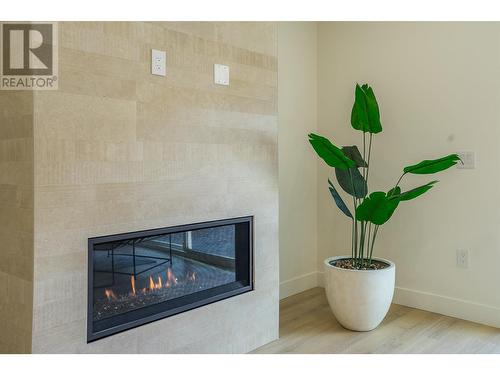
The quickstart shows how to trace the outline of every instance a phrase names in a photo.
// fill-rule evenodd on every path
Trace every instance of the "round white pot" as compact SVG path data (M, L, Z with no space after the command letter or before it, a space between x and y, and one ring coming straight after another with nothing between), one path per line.
M344 269L332 266L329 262L341 259L350 258L349 256L328 257L324 262L325 268L325 288L328 301L332 311L339 322L345 328L356 331L369 331L374 329L382 322L388 311L393 298L395 283L395 263L378 257L372 259L389 264L389 267L378 270L356 270Z

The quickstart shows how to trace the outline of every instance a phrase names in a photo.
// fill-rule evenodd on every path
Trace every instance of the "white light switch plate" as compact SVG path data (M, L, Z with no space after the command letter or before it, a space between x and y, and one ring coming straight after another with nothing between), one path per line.
M164 76L166 75L166 51L164 51L152 49L151 58L151 74L155 75Z
M218 64L214 64L214 84L229 86L229 66L225 65Z
M475 153L470 151L460 151L462 152L457 152L458 156L460 157L463 162L463 164L459 162L456 164L458 169L474 169L475 167Z

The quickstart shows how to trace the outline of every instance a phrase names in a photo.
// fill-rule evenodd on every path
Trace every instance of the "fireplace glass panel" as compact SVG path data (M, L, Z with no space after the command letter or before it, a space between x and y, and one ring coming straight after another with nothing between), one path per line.
M237 294L251 290L251 219L245 218L148 231L130 234L95 238L89 240L89 311L89 325L88 340L90 341L155 320Z

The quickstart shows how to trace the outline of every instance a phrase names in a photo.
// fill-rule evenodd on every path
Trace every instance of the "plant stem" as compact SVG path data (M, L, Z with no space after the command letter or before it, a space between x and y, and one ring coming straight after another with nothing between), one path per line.
M366 160L365 155L366 157L366 132L363 132L363 160ZM363 169L363 177L365 180L365 175L366 171L364 167Z
M355 259L357 256L357 226L356 211L357 205L356 198L357 197L353 196L354 216L354 253ZM351 170L349 168L349 173L351 184L354 193L354 186L352 174Z
M363 264L364 256L364 248L366 232L366 222L362 221L361 224L360 243L360 257L361 265Z
M370 261L371 263L373 253L374 245L377 234L378 233L379 225L376 225L374 230L373 235L371 246L370 253Z
M352 222L351 235L351 258L354 258L354 229L355 221L353 218Z
M370 222L368 225L368 230L367 247L367 256L369 253L369 264L371 264L371 253L370 244L372 223Z
M366 172L365 181L367 192L368 194L368 181L370 166L371 153L372 145L372 133L370 133L368 151L368 157L366 161L367 166L366 168ZM367 224L368 226L368 237L366 243L367 253L367 257L368 255L370 250L370 246L371 230L372 224L371 222ZM371 265L371 255L370 258L370 262L369 262Z
M365 181L368 191L368 179L370 164L371 153L372 143L372 133L370 133L369 143L368 154L368 158L366 162L367 164L366 173L366 177Z
M364 254L366 231L366 222L361 222L361 231L360 235L359 254L360 254L359 261L359 266L362 266L364 258ZM363 131L363 160L366 160L366 132ZM366 168L362 168L362 171L363 179L366 185L366 176L367 170ZM362 198L364 202L364 200L366 195Z
M393 193L392 191L391 198L393 194L394 195L395 190L398 186L402 179L406 174L406 172L404 172L400 177L397 182L394 188L393 189Z
M390 198L395 194L396 190L396 189L404 176L405 176L406 172L404 172L400 177L397 182L393 189L391 189L392 191L390 195L390 196L387 197Z
M358 255L358 223L356 217L354 219L354 258L357 259ZM356 206L356 199L354 198L353 199L355 208Z
M368 232L370 222L366 221L364 224L364 229L365 235L363 243L363 248L364 260L367 260L368 258L370 248L369 247L370 242L369 241L369 230ZM367 235L368 233L368 237Z

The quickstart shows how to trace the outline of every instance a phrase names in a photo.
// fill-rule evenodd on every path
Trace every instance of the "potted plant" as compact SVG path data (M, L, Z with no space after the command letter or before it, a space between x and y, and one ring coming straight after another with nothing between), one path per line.
M395 282L395 264L389 260L373 257L374 247L377 235L381 226L389 220L399 204L416 198L430 190L438 181L432 181L407 191L402 191L399 185L402 179L409 174L426 175L446 170L461 161L457 154L453 154L432 160L424 160L419 163L405 167L395 186L387 191L377 191L369 193L368 180L370 170L372 142L373 135L382 132L378 103L372 88L366 84L361 86L356 83L354 103L351 114L351 124L353 128L362 132L363 153L354 145L339 148L326 138L316 134L309 134L309 141L319 157L335 170L336 182L350 197L352 205L352 212L344 201L332 181L328 179L329 189L335 203L345 216L352 221L351 240L351 255L330 257L324 261L325 271L325 289L330 306L339 323L346 328L358 331L368 331L376 328L385 317L392 301Z

